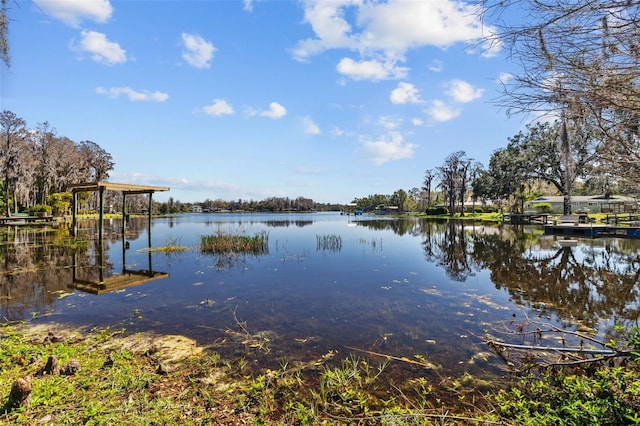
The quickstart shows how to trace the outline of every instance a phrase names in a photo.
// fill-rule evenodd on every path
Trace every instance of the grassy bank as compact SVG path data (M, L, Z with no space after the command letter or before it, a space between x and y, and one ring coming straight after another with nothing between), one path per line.
M404 383L386 384L380 380L381 374L395 362L409 362L421 367L422 360L389 357L379 365L353 355L338 361L334 351L304 363L282 363L277 370L255 370L251 364L251 351L257 351L250 335L241 331L246 344L246 356L226 360L211 348L201 348L187 337L146 334L126 335L125 331L105 329L82 332L51 326L4 326L0 328L0 396L5 399L0 407L0 423L20 425L100 424L145 425L173 424L260 425L352 425L532 424L640 424L640 373L635 362L640 356L634 349L629 363L593 362L557 367L534 368L532 363L511 388L477 398L458 392L456 404L447 405L435 397L435 388L452 386L444 377L440 382L418 377ZM633 348L640 348L640 333L635 328L631 340ZM15 397L15 387L29 390L27 398Z
M335 352L330 352L306 363L282 364L278 370L252 371L248 358L226 360L210 349L196 347L194 342L179 336L126 335L122 330L95 330L85 333L61 329L3 326L0 330L0 394L4 399L0 414L0 423L22 425L47 424L117 424L136 425L169 424L213 424L224 425L247 424L420 424L467 423L469 418L488 421L493 417L469 402L468 409L435 408L431 395L433 384L424 379L412 380L413 389L383 389L379 377L391 361L375 365L355 356L334 363ZM23 405L10 396L16 382L29 383L30 397Z

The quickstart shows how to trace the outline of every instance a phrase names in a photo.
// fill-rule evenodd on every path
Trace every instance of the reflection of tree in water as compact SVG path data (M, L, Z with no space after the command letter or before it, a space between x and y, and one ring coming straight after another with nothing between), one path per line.
M396 234L401 236L406 234L419 235L421 227L419 221L407 220L377 219L371 220L360 220L353 222L360 226L375 230L391 230Z
M638 286L638 268L640 264L637 256L630 256L612 248L594 251L594 247L586 247L587 255L583 261L578 260L574 252L579 247L561 247L554 250L541 250L537 247L523 245L521 240L506 240L497 235L474 235L474 250L473 257L478 266L491 270L491 279L498 289L505 288L515 302L523 305L530 304L538 309L542 315L556 314L560 320L569 323L577 320L593 325L600 319L612 318L619 321L632 321L638 318L639 291ZM620 271L635 271L630 273Z
M466 233L463 221L459 223L449 222L442 227L441 232L442 238L434 244L437 248L435 256L437 260L437 264L443 267L447 275L452 279L456 281L464 281L470 276L474 275L470 262L469 251L473 249L471 236Z
M64 261L68 248L62 243L63 239L62 234L67 234L68 230L45 229L21 226L3 227L0 233L0 256L2 264L2 272L0 272L0 302L2 307L1 318L9 321L22 319L32 312L43 312L57 297L56 292L64 289L71 276L71 271L66 267L70 264Z
M52 306L61 293L68 291L68 286L73 280L72 265L76 265L76 270L87 276L98 276L98 268L103 268L103 273L107 275L113 271L113 263L108 260L109 242L122 241L121 221L105 221L105 241L101 247L96 237L97 233L95 219L80 222L78 237L71 237L69 229L65 224L59 224L57 228L20 226L0 227L0 304L1 308L0 317L2 321L22 320L35 312L44 313ZM146 220L130 220L126 233L128 239L138 238L146 226ZM101 265L96 266L98 258L102 261Z

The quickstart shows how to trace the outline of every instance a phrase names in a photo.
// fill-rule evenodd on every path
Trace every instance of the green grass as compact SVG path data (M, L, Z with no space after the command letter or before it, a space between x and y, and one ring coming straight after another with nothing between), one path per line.
M256 233L252 236L220 232L212 235L205 235L201 236L200 247L201 252L212 254L226 254L230 253L243 254L252 254L256 255L268 253L268 233L264 231Z

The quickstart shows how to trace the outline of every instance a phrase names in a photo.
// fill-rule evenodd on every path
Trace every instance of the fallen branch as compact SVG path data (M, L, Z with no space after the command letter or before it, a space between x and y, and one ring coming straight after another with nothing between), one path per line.
M595 349L573 348L562 347L540 346L512 344L494 341L487 341L487 344L506 348L510 348L523 350L544 351L566 352L599 355L630 356L632 351L615 351L607 349Z

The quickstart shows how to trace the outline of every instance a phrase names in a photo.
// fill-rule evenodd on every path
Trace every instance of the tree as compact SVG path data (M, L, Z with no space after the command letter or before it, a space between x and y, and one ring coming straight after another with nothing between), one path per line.
M7 15L8 7L8 0L0 0L0 59L8 68L10 65L9 45L8 38L8 19Z
M391 196L389 201L391 205L393 205L397 206L400 211L405 211L405 205L408 198L408 195L406 191L402 189L398 189Z
M456 207L457 201L460 201L462 214L464 214L464 199L467 189L469 168L471 160L467 159L465 151L458 151L449 155L442 166L438 167L438 171L440 178L440 184L447 201L449 209L449 214L453 215Z
M82 141L79 145L79 153L84 164L84 172L86 180L97 182L100 181L108 180L109 176L109 172L113 170L114 166L112 155L110 154L93 141Z
M436 172L432 169L426 169L423 182L423 189L425 192L427 201L426 208L429 208L431 205L431 198L432 186L433 182L436 177Z
M520 72L503 81L504 89L499 103L506 108L508 114L521 113L537 115L547 113L560 119L564 127L565 148L574 144L574 140L588 133L597 134L599 161L608 164L609 171L618 177L637 182L640 177L640 42L640 2L636 0L551 0L543 2L536 0L489 0L486 19L496 18L497 37L506 45L511 58L522 67ZM514 20L512 13L521 15Z
M566 123L562 121L551 123L546 122L527 126L527 132L520 132L509 140L507 147L497 151L492 155L489 166L489 173L493 178L491 194L496 197L505 198L515 196L522 202L524 201L525 187L535 180L541 180L550 184L560 193L564 195L564 214L570 214L571 205L570 197L577 178L585 176L595 153L595 143L586 135L569 140L566 135Z
M15 197L16 185L19 179L19 164L18 159L21 151L18 145L19 139L19 135L26 125L25 121L9 110L0 111L0 130L2 130L2 144L0 147L0 156L3 178L3 188L5 192L6 212L8 217L11 213L10 199L14 198L14 209L16 204Z

